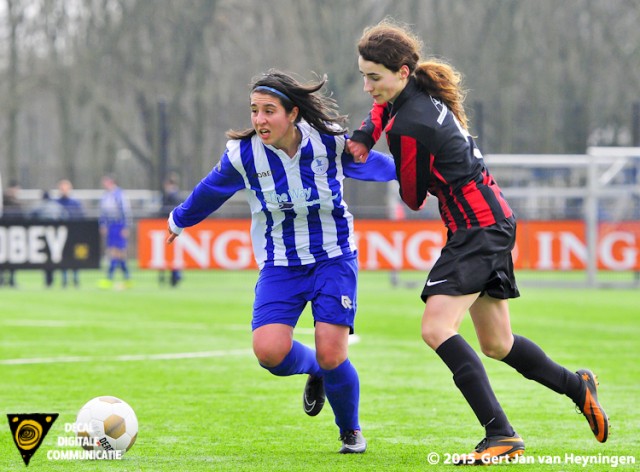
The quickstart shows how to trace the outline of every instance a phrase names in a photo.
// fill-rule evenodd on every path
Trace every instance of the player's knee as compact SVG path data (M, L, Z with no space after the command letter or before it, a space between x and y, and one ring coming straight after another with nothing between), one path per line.
M495 342L485 343L481 343L481 349L484 355L490 358L500 360L504 358L509 353L511 346L506 343L502 343L497 341Z
M336 368L342 364L347 358L347 353L339 349L330 350L328 349L319 349L316 353L316 358L320 367L325 370L331 370Z
M270 368L278 366L283 361L287 354L290 346L288 348L284 347L281 348L263 343L254 341L253 347L254 353L259 363L264 367Z
M422 334L422 338L427 345L435 351L447 338L446 334L442 330L437 327L427 324L423 324L421 334Z

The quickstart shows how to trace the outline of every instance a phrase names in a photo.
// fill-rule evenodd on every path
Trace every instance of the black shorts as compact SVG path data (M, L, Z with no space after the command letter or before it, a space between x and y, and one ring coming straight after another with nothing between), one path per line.
M488 227L478 227L459 229L454 233L449 233L446 243L442 250L441 255L431 270L421 295L424 302L428 296L437 294L454 295L465 295L479 292L500 299L516 298L520 295L516 283L511 252L515 245L516 227L515 219L511 217Z

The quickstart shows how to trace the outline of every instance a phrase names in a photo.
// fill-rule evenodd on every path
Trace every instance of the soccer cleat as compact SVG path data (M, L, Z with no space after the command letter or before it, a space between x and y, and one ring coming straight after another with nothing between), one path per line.
M353 453L364 453L366 450L367 444L365 439L362 434L360 430L350 430L352 431L347 431L340 436L340 440L342 441L342 447L338 453L344 454Z
M323 407L325 402L325 395L323 378L311 375L309 374L305 387L303 395L303 408L306 414L310 416L315 416L319 414Z
M597 398L597 389L598 383L597 378L589 369L581 369L576 372L579 376L584 386L584 390L576 402L577 408L586 418L594 435L599 442L603 443L607 440L609 427L609 420L606 414L600 405Z
M487 465L507 463L513 460L524 453L525 447L524 442L517 433L512 436L493 436L484 438L476 447L474 451L468 454L461 454L454 465Z

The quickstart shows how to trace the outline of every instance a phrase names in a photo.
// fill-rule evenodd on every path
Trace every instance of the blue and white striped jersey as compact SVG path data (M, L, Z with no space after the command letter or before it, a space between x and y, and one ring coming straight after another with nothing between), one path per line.
M371 181L390 181L396 178L395 164L390 156L372 151L364 164L355 163L352 156L344 152L346 136L334 136L322 134L303 121L297 125L302 134L302 140L297 153L293 158L272 146L264 145L258 135L245 139L228 141L227 148L220 161L196 187L186 200L172 211L168 221L173 231L178 234L183 228L195 225L217 209L236 192L244 190L252 215L251 236L255 260L260 268L266 265L287 266L299 266L353 253L356 249L353 228L353 218L343 198L343 181L345 177Z
M111 191L106 191L103 195L100 202L100 212L99 221L100 225L117 225L130 226L131 224L131 210L129 201L125 197L121 188L117 187Z

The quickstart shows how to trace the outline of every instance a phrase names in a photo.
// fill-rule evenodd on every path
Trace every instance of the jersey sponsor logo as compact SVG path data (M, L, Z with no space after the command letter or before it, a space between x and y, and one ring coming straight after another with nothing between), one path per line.
M278 193L274 191L268 192L264 194L264 199L267 204L276 204L281 211L292 211L296 208L308 207L320 204L326 200L333 200L338 198L340 194L333 194L329 197L310 200L312 189L310 188L290 188L288 192Z
M293 211L295 206L294 203L290 202L281 202L278 208L283 211Z
M429 279L428 278L426 285L429 287L440 284L448 281L447 280L447 279L432 281Z
M301 201L305 201L309 199L311 195L312 189L310 188L304 188L290 188L288 192L278 193L275 191L268 192L264 194L265 201L268 203L272 203L277 204L288 202L292 202L296 203Z
M252 176L255 178L262 178L269 177L273 174L271 174L271 170L265 170L267 171L257 172Z
M329 166L329 162L327 158L323 156L321 156L313 159L311 166L312 171L317 175L324 175L327 171Z

